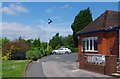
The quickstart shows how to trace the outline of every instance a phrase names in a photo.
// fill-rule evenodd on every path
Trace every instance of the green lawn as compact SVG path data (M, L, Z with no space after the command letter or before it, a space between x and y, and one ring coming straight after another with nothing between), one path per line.
M30 60L3 60L2 63L2 77L24 77L24 72L26 65L29 61Z

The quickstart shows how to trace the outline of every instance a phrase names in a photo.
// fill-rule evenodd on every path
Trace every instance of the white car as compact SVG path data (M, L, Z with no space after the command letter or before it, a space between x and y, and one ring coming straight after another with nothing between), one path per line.
M60 48L57 50L53 50L52 53L55 54L70 54L71 52L71 50L67 48Z

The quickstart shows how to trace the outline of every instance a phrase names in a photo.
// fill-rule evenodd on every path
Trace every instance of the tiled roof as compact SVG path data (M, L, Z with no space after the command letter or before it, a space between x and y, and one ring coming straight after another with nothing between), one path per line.
M78 34L76 35L88 33L96 31L104 30L108 30L118 27L120 27L120 12L119 11L115 11L107 10L96 19L83 29L75 34Z

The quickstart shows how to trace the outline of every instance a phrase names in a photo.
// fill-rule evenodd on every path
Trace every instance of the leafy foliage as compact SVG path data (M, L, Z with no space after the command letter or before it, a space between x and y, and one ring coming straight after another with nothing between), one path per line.
M50 46L48 46L46 50L46 54L49 55L52 53L53 48Z
M26 52L26 58L29 59L37 59L41 58L42 54L41 56L41 52L38 48L34 48Z
M62 41L62 37L59 36L59 33L56 33L55 37L54 35L53 38L50 40L49 44L54 50L58 44L61 45L63 45Z
M63 37L63 45L68 48L73 46L73 36L71 35L67 35L69 36Z
M39 49L41 45L40 38L36 39L35 39L33 43L33 47L38 47Z
M23 39L20 38L17 40L9 42L2 46L2 56L7 56L8 59L23 59L25 58L25 52L30 49L30 47L28 43ZM8 54L9 54L9 55L8 56ZM13 57L14 58L12 58L12 57Z
M48 44L47 42L41 42L41 47L43 47L43 49L46 49Z
M70 48L73 53L77 53L78 52L78 48L74 47L70 47Z
M42 47L40 47L41 57L43 57L47 55L46 52L46 50ZM47 48L46 47L46 49L47 49Z
M88 8L84 10L81 10L75 18L73 24L72 23L71 27L73 31L74 44L77 48L78 43L78 39L77 38L76 33L84 28L90 23L92 22L92 14L89 8Z
M60 48L61 46L58 44L55 49L56 49L56 50Z
M4 39L3 37L1 41L0 39L0 44L4 45L9 42L9 40L6 36Z

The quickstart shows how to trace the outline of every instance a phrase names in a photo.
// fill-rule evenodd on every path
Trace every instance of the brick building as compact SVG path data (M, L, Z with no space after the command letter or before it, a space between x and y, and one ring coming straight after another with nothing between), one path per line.
M83 29L77 33L78 38L79 36L78 49L78 56L79 58L80 54L84 53L95 54L105 54L110 55L108 54L117 55L117 57L120 57L120 22L119 18L120 16L120 12L116 11L107 10L96 19Z

